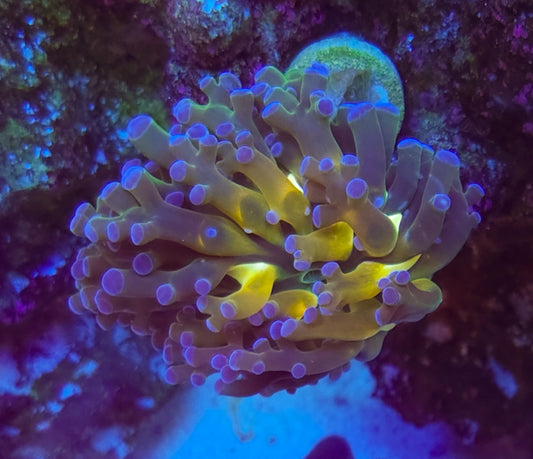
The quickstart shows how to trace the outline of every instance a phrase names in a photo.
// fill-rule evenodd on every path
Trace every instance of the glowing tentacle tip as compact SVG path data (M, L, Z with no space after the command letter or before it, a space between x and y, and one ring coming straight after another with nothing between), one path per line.
M279 320L275 320L271 325L269 331L270 335L272 339L277 340L281 338L281 329L283 325L283 322Z
M391 281L388 276L383 278L379 279L377 284L378 288L382 290L386 288L387 286L391 285Z
M360 239L356 236L354 236L353 240L353 244L356 249L357 250L361 252L364 251L364 248L361 243Z
M179 182L183 181L186 178L187 166L186 162L182 160L178 160L173 163L172 164L169 171L170 176L174 181Z
M310 324L311 323L315 320L318 315L318 311L315 307L310 307L305 310L304 314L303 319L306 324Z
M445 194L441 194L439 193L434 195L431 201L432 206L437 210L441 212L445 212L450 208L451 202L450 198Z
M105 272L101 280L101 284L105 292L113 296L118 295L123 290L125 281L123 273L117 269L111 268Z
M223 122L218 125L215 130L215 134L218 136L223 138L229 136L229 134L233 132L234 130L234 125L230 122Z
M235 155L238 162L245 164L249 162L253 159L254 155L253 149L248 146L243 145L239 147L236 151Z
M259 313L255 313L248 317L248 322L252 325L256 327L262 325L263 321L263 316Z
M326 291L319 294L318 297L317 301L320 306L326 305L330 303L333 298L333 295L329 292Z
M196 372L191 374L190 379L191 384L196 387L201 386L205 383L206 379L204 375Z
M270 148L271 153L273 157L278 158L276 157L280 157L283 151L283 145L282 143L278 141L273 144L272 145Z
M273 210L268 210L270 211L267 211L265 216L266 220L268 223L273 225L276 224L280 221L280 219L277 213Z
M221 369L220 373L221 379L224 384L230 384L236 380L238 379L239 373L231 368L228 364Z
M329 158L325 158L321 159L318 166L320 171L323 172L327 172L333 169L334 165L333 161Z
M265 363L263 361L259 360L252 365L251 372L256 375L259 375L263 373L266 369Z
M206 237L210 238L214 238L217 236L218 232L216 228L212 227L209 227L205 229L204 233Z
M138 184L144 170L142 167L130 167L121 178L121 185L124 189L129 191L134 189Z
M136 245L141 245L143 240L145 236L145 229L142 223L136 223L131 226L130 231L130 238L133 244Z
M382 297L384 304L391 306L398 305L401 301L401 295L396 288L389 286L384 289L382 293Z
M293 267L298 271L305 271L309 269L311 267L311 263L307 260L300 259L296 259L295 261L294 259Z
M358 158L354 155L350 154L346 154L341 158L341 162L343 165L350 166L356 166L360 163L359 162Z
M267 302L263 307L262 311L264 315L267 319L271 319L276 316L279 311L279 307L276 303L272 302Z
M353 178L346 186L346 193L349 198L355 199L359 199L364 196L364 195L367 190L367 185L364 179L357 178Z
M106 229L106 233L108 238L111 242L117 242L120 238L120 232L118 224L115 222L111 222L107 225Z
M284 248L287 253L292 254L296 251L296 241L295 236L291 235L286 238L284 245Z
M195 184L191 189L189 193L189 199L192 204L196 205L200 205L204 203L207 197L207 186L200 184Z
M184 193L180 191L176 191L170 193L165 196L165 202L176 207L180 207L183 205L184 199Z
M185 331L181 333L179 340L181 346L185 348L185 347L189 347L193 345L194 337L194 335L192 331Z
M312 286L312 292L316 295L320 294L324 289L325 288L325 284L321 281L315 281Z
M326 277L328 278L332 276L337 270L340 270L338 263L334 262L327 262L322 266L321 270L321 274Z
M235 316L237 312L235 305L229 302L222 302L220 305L220 311L223 316L227 319L233 319Z
M198 310L198 311L203 312L207 307L207 297L205 296L199 296L196 301L196 306Z
M385 325L381 318L381 314L379 309L377 309L374 314L374 317L376 322L380 327Z
M332 100L328 98L323 98L318 101L317 106L317 111L322 115L325 117L329 117L334 113L335 107L335 106Z
M320 208L319 206L315 206L313 209L312 214L312 221L313 225L317 228L320 228L321 226L321 221Z
M210 282L209 280L204 278L199 278L201 279L196 280L194 284L194 290L200 295L207 295L210 291L212 287Z
M156 290L156 298L160 305L166 305L170 304L173 300L176 294L176 290L172 284L167 283L159 286Z
M91 220L88 220L84 227L84 234L90 241L94 243L98 240L98 234L91 224Z
M154 268L154 263L152 258L148 253L141 252L135 256L132 262L132 267L135 272L140 275L146 275L152 272Z
M191 113L191 106L190 102L184 99L175 105L173 109L173 116L179 123L184 124L188 123L190 119Z
M286 337L290 336L297 327L297 321L291 318L284 321L280 331L282 337Z
M113 311L113 306L111 302L106 297L105 293L101 290L98 290L95 296L95 302L99 311L103 314L111 314Z
M220 329L213 323L213 319L211 317L206 320L206 326L211 332L216 333L220 332Z
M229 366L232 370L237 371L240 369L240 364L244 355L244 351L241 349L236 349L230 354L229 359Z
M211 359L210 364L212 368L218 371L219 371L225 366L228 364L228 360L226 356L223 354L215 354Z
M399 285L406 285L410 280L410 274L407 270L397 271L394 277L395 282Z
M307 370L304 364L300 363L297 363L292 366L291 371L292 376L296 379L300 379L304 377L306 373Z
M200 123L194 123L188 130L187 128L186 135L188 136L192 139L199 139L205 136L209 133L206 126L204 124Z

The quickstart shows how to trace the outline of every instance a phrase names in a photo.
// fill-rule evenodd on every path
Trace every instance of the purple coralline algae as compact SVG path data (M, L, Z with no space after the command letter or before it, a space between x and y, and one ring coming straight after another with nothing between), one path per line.
M484 192L478 184L461 186L459 158L449 150L435 151L411 137L395 143L401 122L399 108L387 102L336 103L327 93L329 74L327 66L316 62L304 70L293 69L284 74L271 65L258 70L251 88L243 88L237 76L228 72L202 79L199 84L208 101L204 106L184 98L173 107L175 123L166 132L150 117L142 114L129 121L128 138L149 161L132 160L123 165L120 182L106 184L94 205L86 202L78 206L70 226L73 233L91 242L80 250L71 270L78 290L68 301L73 313L91 312L104 330L118 324L130 327L137 335L148 335L167 363L166 380L172 384L190 383L201 386L209 375L217 374L216 391L233 396L268 395L283 389L292 392L327 375L337 378L353 358L366 361L379 355L385 334L399 323L417 321L439 306L443 294L430 277L454 258L481 217L475 210Z

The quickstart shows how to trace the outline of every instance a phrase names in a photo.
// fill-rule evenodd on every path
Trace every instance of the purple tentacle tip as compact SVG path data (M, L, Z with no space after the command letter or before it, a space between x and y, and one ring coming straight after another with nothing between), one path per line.
M271 319L275 317L279 310L279 308L276 303L271 302L267 302L263 307L262 311L264 315L267 319Z
M263 322L263 317L260 313L256 313L247 318L250 324L256 327L260 326Z
M211 239L216 237L218 233L217 229L213 227L209 227L205 229L204 233L207 238Z
M254 155L253 149L248 146L240 146L236 151L236 157L237 161L243 164L245 164L249 162L253 159Z
M300 271L305 271L309 269L311 265L311 264L308 260L300 259L295 259L293 263L295 270Z
M215 354L211 359L210 364L212 368L218 371L219 371L225 366L228 364L228 360L226 356L223 354Z
M451 201L449 197L445 194L437 194L432 198L431 203L435 209L441 212L446 212L449 208L451 204Z
M107 225L106 230L106 234L108 238L111 242L117 242L120 238L120 233L118 224L115 222L111 222Z
M166 283L168 284L163 284L159 286L156 290L156 298L160 305L167 305L171 303L176 294L176 291L173 285Z
M307 370L304 364L300 363L297 363L292 366L291 371L292 376L296 379L300 379L304 377L306 373Z
M396 288L392 287L393 286L388 286L383 290L382 294L383 302L386 304L391 306L399 304L401 301L401 295Z
M207 197L207 188L205 185L199 184L195 184L191 189L189 193L189 199L191 203L195 205L199 205L203 204Z
M187 100L183 99L180 103L176 104L173 110L173 115L178 122L182 124L185 124L189 122L191 115L191 103Z
M332 276L336 271L340 269L338 263L334 262L327 262L322 266L321 270L321 274L326 277L328 278Z
M272 102L264 108L262 112L262 116L263 118L267 118L278 110L281 105L279 102Z
M329 117L333 114L335 110L335 106L332 100L328 98L323 98L318 101L317 106L317 110L321 115L325 117Z
M240 364L242 359L244 355L244 351L240 349L238 349L233 351L230 355L229 360L229 366L232 370L237 371L240 369Z
M305 310L304 314L303 319L306 324L310 324L311 323L315 320L318 315L318 311L317 308L311 307L310 307Z
M166 195L165 200L167 203L177 207L181 207L183 205L184 199L184 193L180 191L176 191L170 193Z
M132 264L133 269L137 274L142 275L146 275L153 271L154 267L154 263L152 258L148 253L141 252L134 257Z
M211 284L209 280L204 278L199 278L201 279L196 280L194 284L194 288L196 292L200 295L207 295L210 291L212 287Z
M294 319L288 319L284 321L280 331L281 335L281 336L286 338L290 336L294 331L297 327L297 321Z
M190 381L193 386L201 386L204 384L206 379L204 375L200 373L194 372L196 373L192 373L190 377Z
M193 345L194 334L190 331L186 331L181 333L180 338L180 345L185 348Z
M227 319L233 319L235 316L237 311L235 306L232 303L228 302L222 302L220 305L220 311L223 316Z
M111 268L105 272L102 278L102 286L106 293L113 296L120 294L123 290L125 281L123 273L117 269Z
M403 271L398 271L395 275L394 279L397 284L400 285L406 285L410 280L410 273L405 270L401 270Z
M224 138L234 131L235 128L232 122L223 122L218 125L215 130L215 134L220 137Z
M283 325L283 322L279 320L275 320L271 325L269 331L271 338L275 340L279 340L281 337L281 329Z
M346 189L346 193L349 198L355 199L359 199L363 197L368 187L366 183L363 179L358 178L354 178L347 184Z
M130 238L133 244L136 245L140 245L145 236L145 231L143 225L138 223L136 223L131 226L130 231Z
M256 375L261 375L266 370L266 366L264 362L260 360L259 360L252 365L251 371Z
M204 124L200 123L194 123L188 130L187 128L186 135L188 136L192 139L200 139L209 134L209 132L207 128Z
M321 293L319 293L317 301L319 306L320 305L321 306L329 304L333 298L333 296L330 292L326 291Z
M237 380L239 373L231 368L230 365L226 365L221 369L220 373L221 379L224 384L230 384Z
M442 162L450 165L454 167L458 167L460 166L460 162L458 156L452 152L447 150L440 150L436 153L435 158Z
M139 115L130 120L127 126L126 131L129 139L134 141L141 137L148 128L152 120L149 116L145 115Z
M292 254L296 251L296 240L294 236L290 235L285 239L284 248L287 253Z
M327 172L333 169L334 166L334 162L330 159L332 158L323 158L319 163L319 170L322 172Z
M280 219L277 213L273 210L270 210L266 212L265 218L268 223L274 225L278 223L279 223Z
M354 155L350 154L346 154L341 158L341 162L343 165L350 166L356 166L360 163L359 162L358 158Z
M270 148L271 154L276 158L280 157L283 151L283 145L280 141L273 143L271 147Z

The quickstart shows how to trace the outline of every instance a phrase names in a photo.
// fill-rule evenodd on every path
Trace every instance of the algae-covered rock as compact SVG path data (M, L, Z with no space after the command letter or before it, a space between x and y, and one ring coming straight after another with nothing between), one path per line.
M404 96L400 77L393 63L379 48L348 33L340 33L313 43L302 50L293 60L287 69L287 73L294 71L302 72L314 62L319 62L325 65L331 74L327 90L329 96L338 104L344 101L358 102L369 101L373 103L380 102L390 102L400 110L400 120L403 120L404 112Z

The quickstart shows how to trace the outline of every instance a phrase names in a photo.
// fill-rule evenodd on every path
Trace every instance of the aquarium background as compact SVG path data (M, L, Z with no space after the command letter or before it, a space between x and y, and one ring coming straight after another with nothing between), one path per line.
M533 390L533 285L531 281L532 250L533 168L533 8L528 1L498 0L493 2L437 1L230 1L92 0L0 1L0 456L8 458L83 458L304 457L324 438L334 434L346 439L355 458L529 458L533 456ZM120 327L104 333L90 316L76 316L66 307L75 287L69 271L78 249L85 244L67 229L77 204L93 200L103 186L118 176L122 162L138 156L126 137L126 122L137 113L147 113L167 128L173 104L185 96L204 102L196 82L202 77L231 70L249 87L255 71L267 64L285 68L305 45L343 30L378 46L395 63L404 85L405 115L400 137L415 137L434 147L455 150L461 158L463 182L479 182L487 192L481 206L482 221L456 259L433 278L443 290L444 301L438 310L417 323L400 325L388 334L381 355L367 364L357 362L335 382L325 379L295 392L237 399L216 395L211 380L199 388L169 386L162 380L165 364L149 342Z

